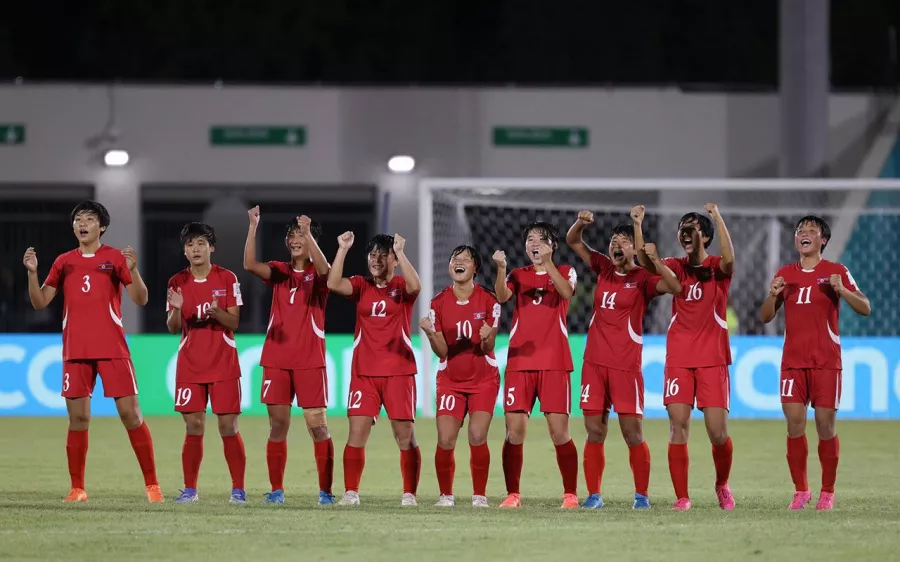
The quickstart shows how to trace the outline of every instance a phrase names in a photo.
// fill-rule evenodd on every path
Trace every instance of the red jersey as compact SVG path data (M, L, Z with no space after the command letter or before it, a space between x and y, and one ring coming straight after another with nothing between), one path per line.
M431 318L436 331L443 334L448 346L448 357L438 365L438 378L450 383L460 392L475 391L484 380L491 379L499 380L498 366L493 352L486 354L482 351L480 331L482 325L486 323L495 328L499 325L501 309L495 295L476 283L474 291L466 301L458 301L452 287L446 288L431 301Z
M406 292L406 281L401 275L394 275L386 286L378 287L372 279L354 276L349 279L353 289L350 299L357 302L356 322L352 361L351 376L385 377L417 374L417 369L410 334L411 319L417 295L411 295Z
M302 270L295 270L290 262L270 261L271 279L264 281L273 287L270 317L260 362L260 366L288 370L316 369L325 367L325 308L328 295L327 275L319 275L311 262Z
M242 306L240 285L234 272L213 264L206 279L195 279L189 268L171 276L167 286L174 290L181 288L184 301L181 309L182 321L182 337L178 351L176 377L177 382L203 384L241 377L234 333L206 315L215 298L220 309ZM166 302L166 311L170 311L170 305Z
M591 268L599 275L594 294L594 311L590 322L584 357L586 361L610 368L627 371L640 371L642 367L643 321L649 302L660 294L656 287L662 276L650 274L646 269L636 266L624 274L618 272L609 257L595 250L591 255Z
M43 285L62 291L65 303L62 322L64 361L76 360L129 358L130 354L127 346L121 311L122 285L127 286L132 283L132 277L121 251L102 244L94 254L83 254L79 248L57 256Z
M700 266L690 265L688 257L664 259L664 263L671 269L682 284L682 292L673 297L672 314L667 335L666 367L694 368L727 365L731 365L731 356L727 320L727 307L731 276L723 273L720 268L721 256L709 255Z
M546 272L536 271L533 264L525 267L514 269L508 274L506 284L513 294L515 301L513 323L510 333L507 364L507 371L555 370L572 372L573 366L567 328L567 314L570 300L561 297ZM574 289L577 281L577 274L574 268L568 265L561 265L557 268Z
M775 276L784 278L785 286L778 299L783 302L785 314L785 330L781 369L842 369L839 324L840 297L830 284L830 275L835 274L841 275L843 285L852 292L858 291L855 281L846 266L822 259L813 269L803 269L799 263L783 266Z

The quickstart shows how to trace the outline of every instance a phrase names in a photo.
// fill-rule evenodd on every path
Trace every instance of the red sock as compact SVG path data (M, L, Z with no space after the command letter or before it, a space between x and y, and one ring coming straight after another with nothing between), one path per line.
M361 447L354 447L346 444L343 454L343 465L345 490L358 492L362 473L365 466L365 449Z
M651 462L650 451L646 441L640 444L629 448L629 460L633 475L635 486L635 492L644 496L648 496L649 481Z
M564 490L564 494L577 494L578 458L577 449L571 438L566 444L555 446L558 466L562 477Z
M687 444L677 444L669 443L668 450L668 458L670 474L677 500L678 499L689 498L688 488L689 454Z
M808 444L806 435L796 438L787 437L787 460L796 491L809 491L807 475Z
M197 489L198 476L203 456L203 435L196 435L186 434L182 451L182 462L185 488Z
M244 444L239 432L232 436L222 436L225 457L229 470L231 476L233 489L244 489L245 474L246 466L246 454Z
M839 452L840 446L838 437L836 434L832 439L826 440L819 440L818 447L818 453L822 469L822 492L834 493L834 489L839 458Z
M508 494L520 493L520 482L523 463L523 444L514 445L505 440L502 449L502 462L507 491Z
M473 484L473 495L486 496L486 487L488 479L491 460L489 446L485 443L480 445L470 445L470 468Z
M733 456L733 443L729 436L725 443L721 445L712 445L712 453L716 474L716 481L715 486L718 487L726 485L729 479Z
M455 471L455 458L453 449L444 449L438 446L435 451L434 461L439 487L439 491L441 495L454 495L452 490Z
M583 467L588 493L590 495L601 493L602 479L606 461L604 443L600 442L586 442L584 450Z
M284 486L283 482L287 457L287 441L276 441L268 440L266 447L266 457L271 487L272 491L283 490Z
M407 493L416 494L421 472L421 453L419 447L415 447L410 450L400 450L400 457L401 471L403 483L403 493Z
M86 458L88 447L88 430L68 430L66 445L66 451L72 488L84 489L85 485L85 472Z
M334 446L331 437L322 441L314 442L314 454L318 473L319 489L330 495L332 491L334 464Z
M138 428L126 430L143 474L146 486L154 485L158 485L158 481L156 473L155 460L152 438L150 431L144 421Z

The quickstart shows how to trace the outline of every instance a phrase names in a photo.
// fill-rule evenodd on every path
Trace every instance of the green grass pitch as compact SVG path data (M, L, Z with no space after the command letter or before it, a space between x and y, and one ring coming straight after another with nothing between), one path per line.
M240 507L227 504L230 484L215 424L210 422L199 486L201 503L176 506L171 500L182 485L180 459L183 428L179 418L148 418L155 442L160 481L168 503L147 505L139 471L125 433L116 419L95 419L92 423L87 469L87 505L63 505L68 483L64 446L66 421L62 418L0 418L0 560L266 560L434 561L487 560L706 560L895 560L900 558L900 422L842 422L838 426L842 442L835 512L787 512L792 489L784 456L784 425L777 421L734 421L729 425L736 449L731 483L738 507L732 514L719 511L712 489L713 467L703 424L695 421L691 449L691 491L695 509L686 513L671 512L673 497L666 460L667 422L658 419L645 423L652 455L651 512L631 511L633 489L626 451L616 427L611 428L603 493L608 507L599 511L560 511L561 482L543 418L531 421L522 481L523 509L496 510L504 492L500 455L503 433L502 420L497 420L491 434L492 470L488 488L491 510L471 509L467 444L457 449L456 509L432 508L438 493L433 465L435 437L434 420L419 420L416 432L424 456L418 508L400 508L399 456L386 422L374 427L362 483L360 508L316 507L317 484L311 445L300 417L294 419L286 478L287 505L265 507L260 503L268 485L264 452L268 425L264 418L245 418L241 427L248 454L247 485L249 504ZM341 455L348 425L343 418L330 420L336 447L335 495L342 493ZM810 480L815 502L820 475L814 430L810 425ZM584 435L580 420L573 420L573 434L581 453Z

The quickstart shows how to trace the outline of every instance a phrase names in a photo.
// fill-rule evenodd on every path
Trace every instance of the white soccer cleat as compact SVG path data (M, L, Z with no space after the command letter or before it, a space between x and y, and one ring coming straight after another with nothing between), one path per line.
M403 493L401 500L401 506L417 506L416 495L409 493Z
M358 492L352 491L346 491L342 498L338 503L338 505L345 506L356 506L360 505L360 500Z
M440 495L438 502L435 505L435 507L455 507L455 497L452 495Z
M485 508L489 507L488 499L484 496L474 495L472 497L472 507Z

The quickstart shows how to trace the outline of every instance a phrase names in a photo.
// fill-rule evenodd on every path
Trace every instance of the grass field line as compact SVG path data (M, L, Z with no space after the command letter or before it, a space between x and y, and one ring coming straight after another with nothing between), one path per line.
M411 530L404 528L380 528L370 527L362 530L358 527L346 527L344 528L325 528L301 530L293 529L219 529L215 530L161 529L82 529L72 530L50 529L46 530L30 529L0 529L0 536L25 535L52 536L102 536L125 535L194 536L230 535L322 535L356 533L388 535L394 535L414 533L457 533L466 530L460 527L437 527L427 528L417 527ZM540 531L566 531L579 530L578 526L565 525L551 526L540 525ZM504 527L502 531L517 532L534 532L532 527ZM596 525L580 527L584 530L596 530Z

